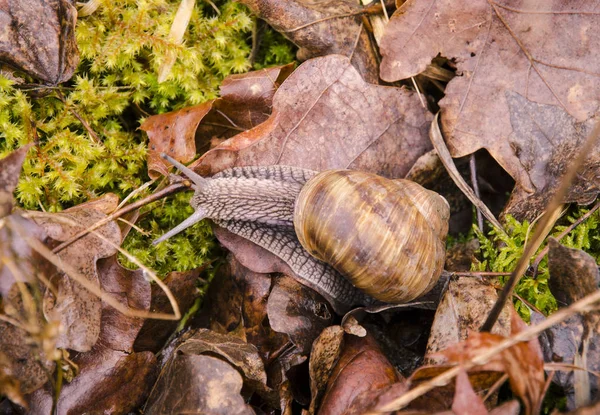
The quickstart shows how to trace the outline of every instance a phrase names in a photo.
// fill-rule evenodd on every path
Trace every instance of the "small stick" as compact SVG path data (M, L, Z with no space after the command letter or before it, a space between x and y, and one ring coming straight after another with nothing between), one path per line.
M497 272L477 271L472 271L468 272L452 272L451 275L454 276L475 277L492 277L505 276L509 276L512 274L509 272Z
M475 155L474 153L470 155L470 161L469 163L470 167L471 181L473 188L473 190L478 199L481 199L481 197L477 179L477 173ZM480 209L476 207L477 217L477 223L480 230L483 231L483 217Z

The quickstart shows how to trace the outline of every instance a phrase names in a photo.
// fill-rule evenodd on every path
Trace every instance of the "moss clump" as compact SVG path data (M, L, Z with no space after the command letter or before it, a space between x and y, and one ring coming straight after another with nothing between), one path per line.
M201 103L217 96L220 83L228 74L248 71L253 19L245 7L232 1L215 1L218 13L209 2L197 2L182 44L176 44L169 39L170 28L180 0L103 0L93 14L78 19L76 30L77 42L82 59L72 80L57 87L31 86L34 81L23 74L18 74L29 85L0 72L0 157L27 143L38 142L28 154L16 193L17 199L24 208L58 211L110 191L122 197L148 180L146 172L146 136L137 128L147 116ZM156 228L162 226L166 229L184 219L189 209L183 195L165 201L155 212L146 212L140 226L150 231L148 238L133 231L125 244L149 266L157 268L163 273L173 269L183 270L196 267L205 261L212 244L208 227L201 224L157 249L144 250L153 236L163 233ZM268 52L260 54L262 60L257 66L288 63L294 47L268 30L271 44L263 44ZM177 58L166 80L159 84L157 78L160 65L174 54Z
M533 235L532 225L528 221L519 222L510 216L506 216L506 222L508 235L492 230L487 236L477 229L474 229L480 243L480 252L481 262L473 264L472 270L478 271L512 272L523 252L524 247L528 239ZM539 264L536 277L525 275L515 289L516 293L544 313L549 314L557 309L556 301L549 289L548 281L550 277L546 255ZM559 241L567 247L581 249L593 256L598 261L600 257L600 214L596 212ZM574 207L557 225L550 235L556 237L590 209ZM530 314L529 308L520 301L516 301L515 305L520 315L528 321Z

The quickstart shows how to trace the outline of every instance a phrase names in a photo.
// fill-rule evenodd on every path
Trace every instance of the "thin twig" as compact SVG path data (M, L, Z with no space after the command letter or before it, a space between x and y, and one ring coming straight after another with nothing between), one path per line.
M492 277L505 276L509 276L512 274L509 272L498 272L478 271L471 271L467 272L452 272L451 274L452 276L475 277Z
M526 246L515 268L487 318L480 330L488 332L491 331L507 301L512 295L513 290L528 267L530 259L545 239L561 212L562 203L579 169L592 151L600 134L600 122L598 122L584 143L576 157L561 180L560 186L556 191L551 200L537 226L531 241Z
M471 181L474 192L478 199L481 199L480 191L479 189L477 177L477 172L475 155L474 153L470 155L469 167L470 166ZM483 217L480 209L476 207L477 219L477 223L480 230L483 231Z

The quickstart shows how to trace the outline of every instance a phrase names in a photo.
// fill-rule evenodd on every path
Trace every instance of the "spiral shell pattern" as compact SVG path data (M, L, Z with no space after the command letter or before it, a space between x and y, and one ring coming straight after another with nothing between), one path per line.
M445 199L436 193L425 189L416 183L405 180L391 180L370 173L347 170L324 171L308 181L301 191L295 205L294 226L301 245L314 257L331 265L350 280L353 285L380 301L399 303L410 301L422 295L434 286L442 272L445 258L445 238L448 230L449 206Z

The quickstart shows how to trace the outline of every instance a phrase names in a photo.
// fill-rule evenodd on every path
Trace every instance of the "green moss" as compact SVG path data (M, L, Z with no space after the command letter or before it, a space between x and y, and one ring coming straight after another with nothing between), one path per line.
M512 216L506 216L506 223L507 235L493 230L487 235L475 228L475 232L480 242L480 262L473 264L472 269L478 271L512 272L522 254L526 241L533 236L532 226L527 221L521 222L516 221ZM548 287L549 273L547 255L540 262L535 278L525 274L515 289L516 293L544 313L549 314L557 309L557 304ZM565 246L584 250L598 260L600 256L600 215L596 212L559 241ZM590 209L573 207L568 214L563 217L551 233L555 238L570 225L587 212ZM516 301L515 305L521 316L528 320L530 315L529 308L520 301ZM503 278L504 282L508 278Z
M0 73L0 157L27 143L37 143L29 152L16 193L17 200L24 208L58 211L112 191L123 197L149 180L146 171L146 136L137 128L147 116L201 103L218 96L219 83L229 74L248 71L252 28L255 20L245 7L232 1L215 1L218 14L208 2L197 2L182 44L175 44L168 37L173 19L180 4L180 0L104 0L94 13L77 21L76 34L81 61L72 80L58 87L31 86L34 80L20 74L28 84L19 85ZM147 210L138 226L152 234L146 237L133 230L124 245L148 265L156 268L163 274L173 269L180 270L195 268L206 260L213 243L208 225L200 224L157 248L151 248L148 242L185 218L191 211L183 195L160 203L155 211ZM293 46L269 29L257 66L288 63L292 58ZM177 57L165 81L159 84L157 79L160 66L171 57Z

